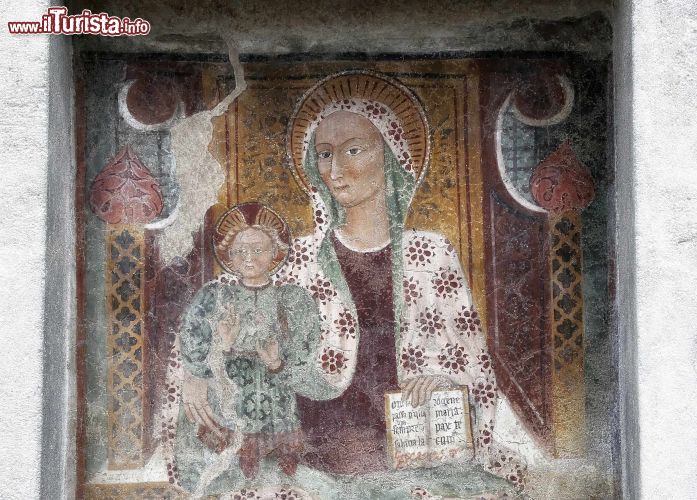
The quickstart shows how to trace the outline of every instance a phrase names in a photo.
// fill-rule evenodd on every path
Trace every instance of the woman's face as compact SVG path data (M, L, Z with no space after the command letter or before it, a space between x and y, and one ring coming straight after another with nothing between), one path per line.
M249 228L240 232L235 238L230 248L229 253L231 261L230 266L232 270L240 275L243 279L250 280L256 280L268 276L274 256L275 252L274 244L272 238L264 232L255 228Z
M375 126L366 117L346 111L339 111L330 115L318 124L315 138L319 173L334 198L345 208L357 206L378 196L384 196L385 181L384 176L384 144L382 136Z

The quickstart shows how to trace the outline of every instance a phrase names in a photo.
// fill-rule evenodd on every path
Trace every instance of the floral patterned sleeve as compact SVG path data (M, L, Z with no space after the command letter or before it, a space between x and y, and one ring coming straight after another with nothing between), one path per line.
M185 313L180 332L181 346L181 357L185 369L193 375L198 377L211 378L213 374L207 360L212 340L211 318L217 313L217 289L215 284L210 284L203 287L195 296L191 304Z
M441 235L414 231L405 235L404 256L405 267L403 288L404 292L404 310L401 328L401 362L402 378L406 379L421 375L445 376L456 385L467 386L476 417L473 428L478 460L489 469L495 451L492 447L498 394L495 377L479 315L473 302L470 290L456 251L451 243Z

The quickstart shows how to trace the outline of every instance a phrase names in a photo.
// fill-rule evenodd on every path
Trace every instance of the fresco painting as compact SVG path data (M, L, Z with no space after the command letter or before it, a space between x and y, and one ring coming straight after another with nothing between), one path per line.
M543 493L544 477L566 478L569 460L590 460L595 467L585 491L611 492L612 472L604 459L591 459L606 419L593 405L606 396L588 382L596 363L610 363L584 313L584 257L596 272L608 266L600 244L584 255L604 223L604 150L602 72L595 62L558 58L516 60L459 58L350 60L248 61L235 71L222 61L145 61L134 58L83 61L80 179L84 206L78 218L87 250L82 261L84 298L79 365L79 496L86 498L560 498ZM602 287L589 290L591 308L607 290ZM195 228L185 239L176 225ZM209 162L198 172L195 157ZM581 123L595 130L585 138ZM593 225L584 237L584 219Z

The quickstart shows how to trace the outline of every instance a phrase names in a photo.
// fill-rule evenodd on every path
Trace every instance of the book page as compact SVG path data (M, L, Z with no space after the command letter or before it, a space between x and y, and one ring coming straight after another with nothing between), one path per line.
M395 468L404 468L421 467L451 460L473 453L472 436L470 422L468 394L466 388L462 389L448 389L434 391L428 403L416 408L411 405L409 401L402 399L402 392L390 392L385 395L388 446Z

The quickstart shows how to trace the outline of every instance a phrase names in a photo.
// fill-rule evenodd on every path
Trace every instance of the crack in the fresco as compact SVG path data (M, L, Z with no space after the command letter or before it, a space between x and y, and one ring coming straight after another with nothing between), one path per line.
M200 226L209 207L217 203L217 195L225 179L224 168L209 151L209 145L213 137L213 119L224 114L228 108L246 89L246 83L236 44L231 35L222 35L229 50L229 58L234 74L235 87L215 108L197 113L178 122L171 130L171 144L173 159L175 163L175 177L179 185L179 201L168 218L147 227L154 229L162 229L158 243L164 263L170 262L174 257L187 255L194 246L192 235Z

